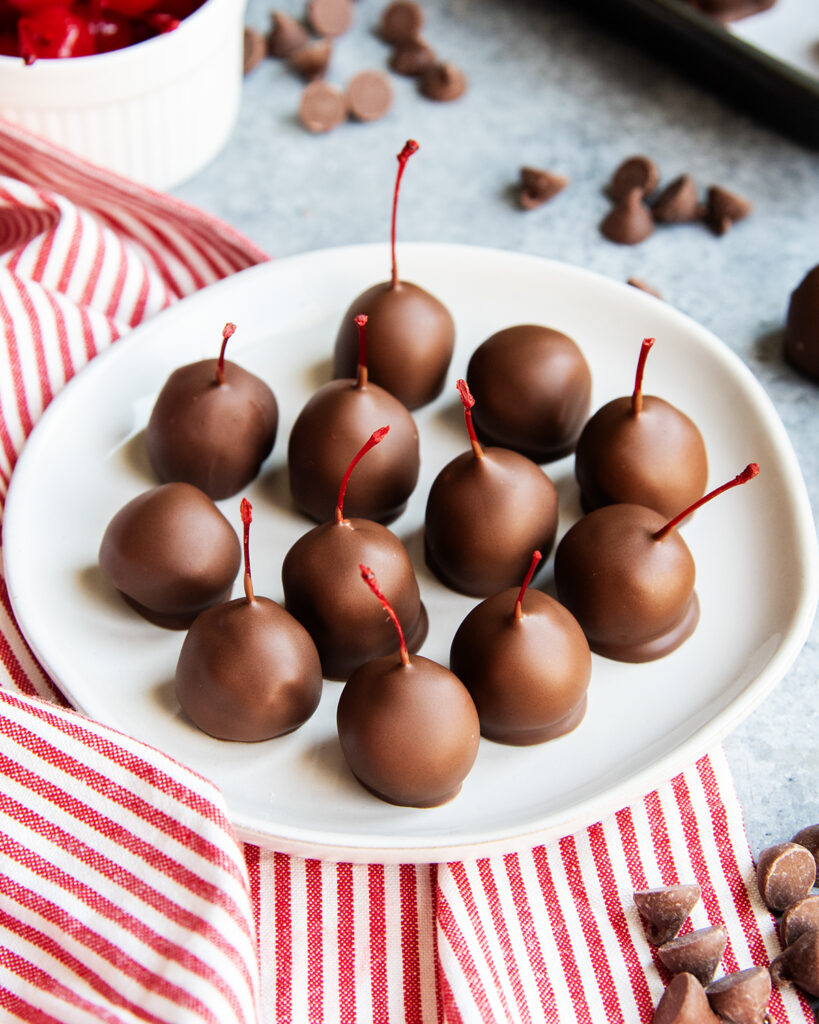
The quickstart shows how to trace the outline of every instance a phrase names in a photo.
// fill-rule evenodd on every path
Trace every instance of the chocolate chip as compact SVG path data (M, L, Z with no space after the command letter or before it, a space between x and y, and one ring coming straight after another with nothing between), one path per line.
M652 206L652 213L655 221L665 223L681 223L702 220L705 214L705 207L700 201L695 183L690 175L685 174L677 178L663 190Z
M816 879L816 864L812 854L803 846L793 843L781 843L765 849L760 853L757 864L757 882L760 894L767 907L775 911L781 911L790 905L808 894Z
M633 897L637 909L648 925L646 932L648 941L657 946L663 945L676 936L692 909L700 898L702 892L698 884L681 884L635 892Z
M808 931L819 931L819 896L811 895L792 904L785 909L779 924L780 934L783 945L788 946L795 942L801 935Z
M328 38L311 42L290 53L288 57L289 66L306 81L312 81L321 78L325 75L332 53L332 43Z
M657 187L659 180L659 173L654 163L647 156L637 155L627 159L615 170L608 188L609 196L615 200L625 199L628 194L634 189L638 189L646 196L650 195Z
M771 974L777 983L783 980L791 981L804 991L813 996L819 996L819 931L806 931L771 963Z
M467 82L465 75L458 67L449 62L439 62L427 67L421 76L420 89L423 95L430 99L441 102L447 102L460 98L466 90Z
M267 44L264 35L260 32L250 27L245 27L243 41L243 73L247 74L260 64L266 56Z
M735 223L748 216L752 209L751 203L743 197L718 186L713 186L708 189L707 210L707 221L712 230L719 235L725 234Z
M727 1024L764 1024L771 993L771 977L766 967L756 966L742 971L726 975L707 987L706 994L712 1010Z
M652 1024L720 1024L719 1019L711 1010L703 987L693 975L686 973L676 974L666 989L655 1011Z
M651 285L642 279L637 277L632 277L627 280L627 283L633 287L645 292L659 299L663 298L661 293Z
M436 62L436 55L433 49L422 39L415 39L397 45L392 54L389 61L390 68L398 74L410 77L418 76L427 68Z
M329 131L339 125L348 116L345 96L338 88L322 81L315 81L306 86L303 92L299 107L299 117L305 128L314 133L321 133Z
M520 185L519 202L522 208L527 210L536 208L554 197L568 185L570 181L568 177L530 166L525 166L520 169Z
M725 949L727 941L727 932L723 926L719 925L693 931L670 941L658 948L658 955L661 961L673 974L690 973L704 986L709 984L713 979Z
M374 121L385 115L393 104L393 91L389 76L379 70L365 70L355 75L348 84L346 90L347 104L351 115L360 121Z
M321 36L336 37L346 32L352 24L354 13L354 8L352 0L310 0L307 6L306 14L308 22L316 33Z
M385 8L382 14L379 29L380 36L386 41L392 44L400 44L416 39L419 35L424 23L424 15L420 6L411 0L397 0Z
M791 841L805 847L812 853L817 864L817 873L819 873L819 825L813 825L802 829L794 835ZM819 270L817 270L816 277L819 283Z
M268 37L268 51L271 57L282 58L308 43L310 37L305 27L288 14L280 11L274 11L271 15L271 27Z
M643 200L643 191L639 188L633 188L623 200L619 201L601 223L600 229L604 236L615 243L631 245L641 243L654 232L654 223L651 213Z

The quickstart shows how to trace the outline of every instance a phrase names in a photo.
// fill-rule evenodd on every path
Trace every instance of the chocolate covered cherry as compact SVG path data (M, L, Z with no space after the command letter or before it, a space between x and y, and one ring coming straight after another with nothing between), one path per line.
M440 470L429 493L425 517L425 551L427 564L445 585L462 593L483 597L518 583L526 573L534 549L547 553L551 550L557 528L558 506L556 489L547 475L529 459L509 449L480 447L470 415L474 400L464 380L459 380L457 385L464 405L466 425L473 448L457 457Z
M345 518L343 511L344 496L349 478L359 459L387 434L389 426L375 432L354 457L341 483L334 519L309 531L291 547L282 564L282 577L286 608L310 633L319 652L324 676L331 679L344 679L363 662L388 653L394 645L394 635L389 621L360 585L358 565L363 561L377 568L380 578L393 596L396 611L407 625L408 645L416 652L426 638L428 621L413 568L405 548L392 532L378 523L360 518Z
M219 739L250 742L265 740L290 732L305 722L317 708L322 690L321 664L314 643L302 625L272 600L254 595L250 570L249 547L250 503L244 498L240 506L244 528L245 596L207 609L195 619L182 646L175 674L176 695L183 710L201 730Z
M172 373L158 395L146 429L146 444L151 465L161 481L186 481L198 487L215 500L231 497L253 480L274 444L278 421L277 403L272 391L260 378L224 358L226 345L235 330L234 324L227 324L223 331L223 341L218 359L207 359L180 367Z
M661 398L642 395L642 383L645 361L655 339L647 338L642 343L633 394L612 400L597 411L585 425L578 441L575 459L575 474L581 490L581 502L585 511L618 502L644 505L670 517L702 496L707 485L708 465L704 442L696 425L681 411Z
M356 378L331 381L319 389L309 400L296 419L289 438L288 466L291 494L299 509L321 524L332 518L337 500L338 484L352 455L380 424L390 422L389 442L374 449L350 481L345 500L347 514L386 523L402 513L417 482L420 464L418 434L414 419L403 404L387 391L368 381L366 342L367 315L355 317L361 343Z
M338 734L345 758L354 775L371 792L390 803L419 807L438 806L453 798L460 791L462 783L474 763L479 747L479 720L473 701L461 681L450 670L426 658L409 655L398 616L383 594L371 569L362 563L359 572L393 622L398 633L399 651L362 664L350 677L342 690L337 709Z
M479 440L514 450L539 463L554 461L573 451L589 412L591 392L591 374L587 363L577 344L565 334L544 326L527 324L507 328L492 335L475 350L468 364L467 381L476 401L474 423Z
M120 509L108 524L101 543L98 561L104 573L131 606L152 623L168 628L187 629L202 610L228 598L241 561L240 543L232 527L209 497L188 483L168 483L143 492Z
M760 467L752 463L743 472L667 522L663 515L644 506L625 504L607 505L586 515L567 532L556 549L554 569L558 599L575 615L587 638L592 651L613 659L628 662L644 662L662 657L677 648L695 629L699 616L699 604L694 588L696 566L688 548L675 527L696 509L723 491L753 479Z
M450 650L450 667L468 689L476 705L483 735L495 741L517 745L529 745L556 738L575 729L585 715L587 691L591 674L591 655L584 634L569 611L542 591L527 589L542 554L536 550L522 587L505 590L483 601L468 614L456 632Z
M418 148L418 143L410 139L398 155L399 167L394 191L391 232L392 270L391 280L374 285L357 297L344 315L335 344L334 375L337 379L355 376L359 342L354 323L355 317L362 313L368 315L368 365L370 379L391 393L411 410L431 402L442 390L454 347L455 329L452 316L439 300L419 286L399 280L396 259L396 217L399 186L407 160Z

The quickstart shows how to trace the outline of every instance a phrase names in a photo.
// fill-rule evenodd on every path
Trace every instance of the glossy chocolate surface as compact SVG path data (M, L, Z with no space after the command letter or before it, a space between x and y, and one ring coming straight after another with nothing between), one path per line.
M369 590L362 586L359 565L363 563L372 569L404 628L408 649L413 652L418 650L426 637L428 621L410 559L398 538L385 527L369 520L354 518L338 523L333 521L314 528L295 542L284 559L282 573L286 609L305 626L318 648L324 676L331 679L346 679L361 663L393 652L396 644L395 628Z
M336 341L334 361L334 378L350 378L355 376L359 352L359 336L354 320L357 315L367 315L367 360L369 379L389 391L411 410L429 403L441 392L452 355L455 337L454 321L445 306L430 293L416 285L400 281L394 286L388 281L374 285L355 299L343 317Z
M671 518L704 495L707 483L708 464L705 446L699 430L690 418L664 399L644 394L640 413L633 415L631 395L616 398L599 409L585 425L578 441L575 459L575 474L581 490L581 504L586 511L617 502L645 505Z
M366 788L389 803L427 808L445 803L458 793L475 760L479 745L479 719L473 702L462 682L442 665L419 656L410 657L410 665L404 665L397 652L365 663L350 676L340 696L337 713L338 734L344 754L353 773ZM384 616L381 607L365 594Z
M512 449L539 463L552 461L572 452L589 413L591 390L591 374L587 363L577 344L565 334L547 327L528 324L514 326L495 333L477 348L470 359L467 371L467 380L476 403L471 415L480 441Z
M800 372L819 382L819 265L816 265L805 277L791 295L787 315L784 352L787 362Z
M652 535L666 523L668 518L646 507L630 504L616 504L597 509L574 524L557 547L554 569L558 599L574 614L586 634L592 651L619 661L640 662L656 659L670 653L692 634L699 617L699 605L694 591L695 567L690 551L675 529L658 541Z
M434 481L428 497L425 519L425 551L427 564L448 588L482 598L520 583L528 570L533 551L537 549L546 557L553 546L557 525L558 509L557 492L550 478L530 460L519 454L503 448L485 448L482 458L477 458L471 449L458 456L443 468Z
M374 431L387 424L391 430L382 443L375 446L357 466L349 481L344 500L344 510L349 516L388 522L400 515L416 485L420 466L418 433L414 419L403 404L386 390L370 383L359 387L352 378L328 382L311 397L296 419L289 438L288 467L291 494L299 509L321 524L333 518L341 482L351 459Z
M162 482L183 481L198 487L216 501L234 495L254 479L274 444L278 422L277 403L272 391L261 379L228 360L224 364L225 382L219 385L216 378L218 359L207 359L178 368L170 376L160 392L146 428L146 444L152 467Z
M528 745L546 741L569 732L579 724L586 710L586 696L591 674L591 656L585 636L573 616L559 603L541 591L527 589L522 604L522 617L515 617L515 606L520 588L513 587L484 600L467 615L456 632L450 650L450 667L468 689L478 710L483 735L495 741L517 745Z
M188 483L168 483L143 492L120 509L108 524L101 543L98 561L104 573L130 604L152 623L174 629L186 629L202 610L229 597L241 560L240 543L231 525L207 495Z
M186 637L179 656L175 679L176 694L182 708L200 729L219 739L250 742L264 740L290 732L305 722L318 706L322 688L321 666L314 643L300 623L273 601L262 597L249 601L243 597L211 608L197 617Z

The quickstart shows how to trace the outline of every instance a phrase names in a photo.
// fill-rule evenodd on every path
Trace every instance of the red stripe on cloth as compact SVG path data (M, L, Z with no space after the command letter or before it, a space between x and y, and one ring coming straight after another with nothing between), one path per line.
M75 372L70 350L64 313L58 302L50 292L46 292L46 296L54 317L54 323L62 366L63 380L59 381L61 385L71 379Z
M622 809L615 814L615 818L622 840L621 846L633 889L637 891L648 889L648 885L640 853L638 840L631 808L627 807Z
M324 1020L323 949L322 926L323 922L322 903L322 864L320 860L307 859L305 865L307 912L307 951L308 969L307 973L308 1017L311 1024L320 1024Z
M29 696L35 696L37 692L22 668L5 635L0 632L0 661L19 690ZM0 580L0 589L5 589L4 581Z
M504 864L509 882L519 926L526 949L531 969L538 991L543 1018L546 1024L560 1024L556 1006L554 991L550 982L542 949L534 922L530 902L521 871L519 856L515 854L509 854L504 857Z
M261 897L260 874L260 848L255 845L244 843L243 852L248 875L250 899L253 912L257 946L259 942L260 932L260 901Z
M101 227L97 232L97 238L94 255L79 301L80 307L90 306L93 302L94 296L102 271L106 254L105 237Z
M119 307L127 278L128 268L128 258L122 238L118 233L114 237L117 248L118 256L117 271L104 312L108 318L116 320Z
M43 671L32 654L20 630L12 611L5 580L0 575L0 603L8 618L14 636L18 637L20 643L23 647L37 673L39 679L44 683L48 693L49 700L66 708L67 702L53 682ZM29 697L39 697L39 691L31 677L14 654L10 644L10 638L1 634L3 643L7 645L8 652L22 675L22 680L12 673L12 677L22 693ZM4 655L4 664L9 668Z
M387 957L385 897L385 872L383 864L369 864L368 869L368 883L369 911L371 995L374 1021L389 1020L389 1006L387 986Z
M476 1008L482 1021L489 1023L496 1020L468 942L461 930L448 900L443 892L439 890L438 901L438 923L442 933L447 940L460 969L462 975L466 981ZM449 1005L456 1006L454 996L447 978L444 975L444 1001L449 1013ZM507 1008L506 1019L510 1020ZM454 867L454 862L447 867Z
M205 938L233 964L249 990L253 983L244 958L207 919L176 903L151 884L86 844L50 819L46 819L4 793L0 798L0 811L95 871L105 880L128 894L130 899L140 901L178 926ZM118 826L79 800L54 798L53 788L42 778L4 755L0 755L0 773L71 815L124 849L136 854L153 873L154 879L161 884L167 877L193 893L197 887L189 883L192 872L172 860L161 851Z
M647 813L651 837L663 886L678 884L679 880L668 834L667 825L659 793L655 790L645 796L644 801Z
M428 876L428 889L430 905L430 916L433 923L432 930L432 947L433 963L435 971L435 987L437 1018L438 1024L442 1024L444 1017L444 1009L443 994L441 986L441 978L440 959L438 947L437 910L437 886L438 868L436 864L428 864L427 868Z
M291 860L287 855L277 852L273 856L274 890L274 908L275 944L274 948L275 962L275 998L276 1020L288 1021L292 1019L292 914L291 891Z
M142 280L135 304L129 320L129 326L133 327L138 325L143 320L145 313L145 309L150 291L150 279L146 268L143 263L142 270Z
M532 851L533 862L544 899L547 913L555 939L569 992L580 1024L592 1024L589 1008L585 996L583 983L578 970L570 936L563 915L560 897L556 890L545 847L539 846Z
M65 1020L56 1018L35 1007L6 988L0 988L0 1007L14 1014L16 1018L29 1024L65 1024Z
M83 335L85 356L88 362L98 353L97 345L92 326L89 317L88 312L84 307L79 307L79 312ZM116 334L113 335L112 341L116 339Z
M63 294L67 292L72 276L75 270L81 246L83 234L82 214L78 210L75 215L75 224L68 250L55 287L57 291Z
M338 863L336 870L337 899L338 949L339 1013L341 1021L354 1021L356 1016L356 987L355 978L356 956L356 941L354 921L355 894L354 890L352 865L348 863Z
M588 833L593 860L595 864L608 919L618 942L628 977L641 1020L647 1022L652 1019L654 1012L653 1002L641 961L641 954L634 946L623 909L621 897L612 867L605 835L602 824L597 822L588 829Z
M30 434L33 424L29 410L16 334L10 312L0 290L0 321L2 321L3 333L8 353L17 410L20 424L23 433L26 437ZM11 469L15 466L17 455L16 447L12 447L12 451L8 453Z
M464 1024L448 979L445 973L439 963L438 970L438 989L440 993L439 1010L439 1023L444 1021L448 1024Z
M29 322L32 344L38 375L38 379L42 409L46 408L54 396L48 374L43 333L40 318L33 304L30 293L24 281L15 274L12 278L22 306ZM33 425L29 417L29 426L25 433L27 437ZM21 386L24 381L21 375ZM26 409L28 409L28 404L26 399Z
M519 1017L522 1021L531 1023L531 1018L519 970L516 963L514 951L504 916L499 894L490 858L484 857L477 860L477 868L489 909L494 929L500 945L508 979L516 1002Z
M419 958L418 911L418 892L416 866L409 864L401 864L399 870L399 887L401 914L401 944L403 971L404 1012L407 1021L419 1020L422 1012L421 975Z
M57 225L54 225L41 236L40 242L36 259L30 276L33 281L41 283L46 269L56 236L57 229ZM57 205L53 201L49 201L45 204L53 209L58 210Z

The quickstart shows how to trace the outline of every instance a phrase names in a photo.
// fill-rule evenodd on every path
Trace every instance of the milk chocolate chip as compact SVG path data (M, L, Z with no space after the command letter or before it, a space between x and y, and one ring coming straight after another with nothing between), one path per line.
M654 229L654 222L650 211L643 199L644 192L639 188L634 188L610 211L601 224L600 229L604 236L615 243L631 245L641 242L650 236Z
M413 39L401 43L396 46L389 60L389 66L396 73L404 76L413 77L420 75L437 60L435 52L423 39Z
M779 927L781 940L784 946L790 946L803 934L808 931L819 931L819 895L810 895L786 908L781 918Z
M707 210L707 221L712 230L719 235L725 234L735 223L748 216L752 209L751 203L743 197L718 186L713 186L708 189Z
M621 163L614 173L608 189L609 196L616 201L625 199L633 189L639 189L643 196L649 196L657 187L659 180L659 173L654 163L646 156L639 155L628 158Z
M288 64L298 75L308 82L323 78L328 66L332 52L332 43L328 38L311 42L291 52L288 56Z
M310 38L306 28L286 12L274 11L271 15L271 28L268 37L268 51L271 57L282 58L287 56L292 52L307 44Z
M371 121L379 119L390 110L393 100L393 89L388 75L379 70L366 70L358 73L351 79L346 88L347 105L351 115L358 121Z
M353 0L309 0L306 13L308 21L311 26L318 35L335 37L345 33L352 24L354 13Z
M802 829L794 835L791 841L807 848L812 854L817 864L817 870L819 874L819 824L806 827ZM816 348L819 352L819 302L817 302L814 322L818 344ZM812 273L815 278L817 295L819 295L819 266Z
M696 977L688 973L676 974L666 989L653 1017L653 1024L720 1024L719 1018L711 1011L704 989Z
M385 8L381 17L379 33L384 40L396 46L418 38L424 23L424 14L420 6L412 0L397 0Z
M658 949L658 954L661 961L673 974L688 973L697 978L701 985L706 986L712 981L725 949L727 941L727 930L721 925L694 931L667 942Z
M786 361L796 370L819 382L819 264L809 271L790 297L785 330L784 353ZM814 825L800 831L793 840L810 849L816 859L819 870L819 825Z
M467 83L464 73L456 66L449 62L440 62L435 64L428 66L422 74L420 85L420 89L423 95L432 100L442 102L452 101L461 97L466 91Z
M811 996L819 996L819 932L809 931L804 933L792 944L787 947L771 964L771 974L777 983L783 980L790 980Z
M649 942L659 947L675 937L700 897L702 892L698 884L691 884L681 884L635 892L633 898L638 911L647 923L646 933Z
M525 166L520 168L520 183L519 202L522 208L527 210L536 208L554 197L570 183L568 177L545 170L529 166Z
M267 45L264 35L255 29L247 26L244 28L243 45L243 73L247 74L260 64L266 55Z
M695 183L690 175L685 174L677 178L663 190L652 206L652 214L655 221L663 223L681 223L701 220L705 213L705 207L700 201Z
M322 133L332 130L345 120L347 116L346 98L339 88L322 81L313 81L304 89L299 107L299 118L306 129L314 133Z
M771 976L765 967L757 966L724 976L706 988L706 994L712 1010L727 1024L765 1024L767 1008L771 992Z
M816 864L812 854L804 847L795 843L781 843L765 849L760 853L757 864L757 881L760 894L767 907L774 911L780 911L806 896L815 883L816 877Z

